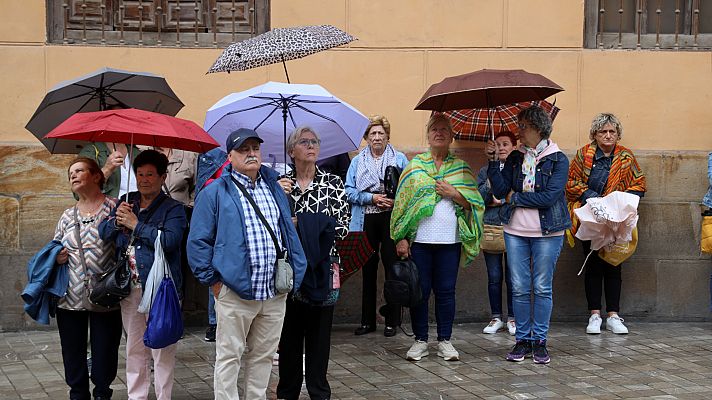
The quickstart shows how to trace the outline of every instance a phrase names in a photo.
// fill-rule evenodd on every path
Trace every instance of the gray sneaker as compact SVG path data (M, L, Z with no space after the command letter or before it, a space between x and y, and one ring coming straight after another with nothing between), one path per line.
M429 355L427 342L419 340L415 340L414 344L411 346L406 355L406 359L412 361L419 361L421 358Z

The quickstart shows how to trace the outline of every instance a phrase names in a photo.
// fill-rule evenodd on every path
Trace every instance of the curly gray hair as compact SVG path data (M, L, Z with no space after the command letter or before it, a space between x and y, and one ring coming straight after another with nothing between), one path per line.
M616 129L617 133L617 140L622 139L623 132L623 128L618 118L614 114L610 113L599 113L593 118L589 134L590 141L594 141L596 133L603 128L606 124L610 124Z
M551 136L552 130L552 122L548 113L538 106L532 106L519 112L517 116L518 122L527 121L532 125L534 129L538 131L542 139L547 139Z

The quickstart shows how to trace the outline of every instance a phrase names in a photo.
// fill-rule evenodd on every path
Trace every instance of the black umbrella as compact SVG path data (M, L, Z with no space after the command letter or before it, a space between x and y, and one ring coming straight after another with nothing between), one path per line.
M133 108L175 116L184 105L170 87L164 77L144 72L134 72L115 69L105 67L87 75L59 83L48 92L26 126L43 144L55 154L59 153L70 154L78 153L85 143L58 139L41 139L49 132L72 115L79 112L102 111L111 107Z
M276 63L283 63L284 68L288 83L290 83L285 61L301 58L331 48L346 44L357 39L352 36L331 25L321 25L317 26L310 26L283 28L276 28L263 34L254 37L228 46L207 73L220 72L241 71Z

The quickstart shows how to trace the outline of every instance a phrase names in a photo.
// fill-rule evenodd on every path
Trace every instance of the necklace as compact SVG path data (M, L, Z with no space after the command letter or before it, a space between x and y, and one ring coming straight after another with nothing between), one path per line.
M102 196L101 201L96 205L88 211L82 211L78 204L77 207L81 216L80 221L84 224L89 224L97 220L97 215L103 204L106 196Z

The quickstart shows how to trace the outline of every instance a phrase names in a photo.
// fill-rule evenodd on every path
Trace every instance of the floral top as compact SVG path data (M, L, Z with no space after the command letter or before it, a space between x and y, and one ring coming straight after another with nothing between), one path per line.
M294 169L285 176L294 182L294 188L290 195L294 203L295 214L307 212L316 213L323 213L336 219L335 234L335 239L344 239L348 233L350 218L350 213L343 182L338 176L322 171L317 166L314 178L307 188L303 189L296 184L296 173ZM333 289L329 295L328 299L319 305L327 306L335 304L339 294L339 289ZM293 295L296 300L311 303L307 298L298 291ZM337 261L339 256L334 244L332 245L331 252L333 258Z
M83 310L82 299L85 294L85 286L84 282L85 274L80 255L80 250L75 231L76 224L74 218L75 206L64 211L59 220L55 232L54 239L60 241L64 248L68 249L69 283L66 295L59 300L58 307L70 310ZM106 196L103 203L95 214L89 217L78 216L82 249L83 249L88 274L102 273L114 256L114 241L103 241L100 237L98 230L99 223L107 217L116 204L116 199Z

